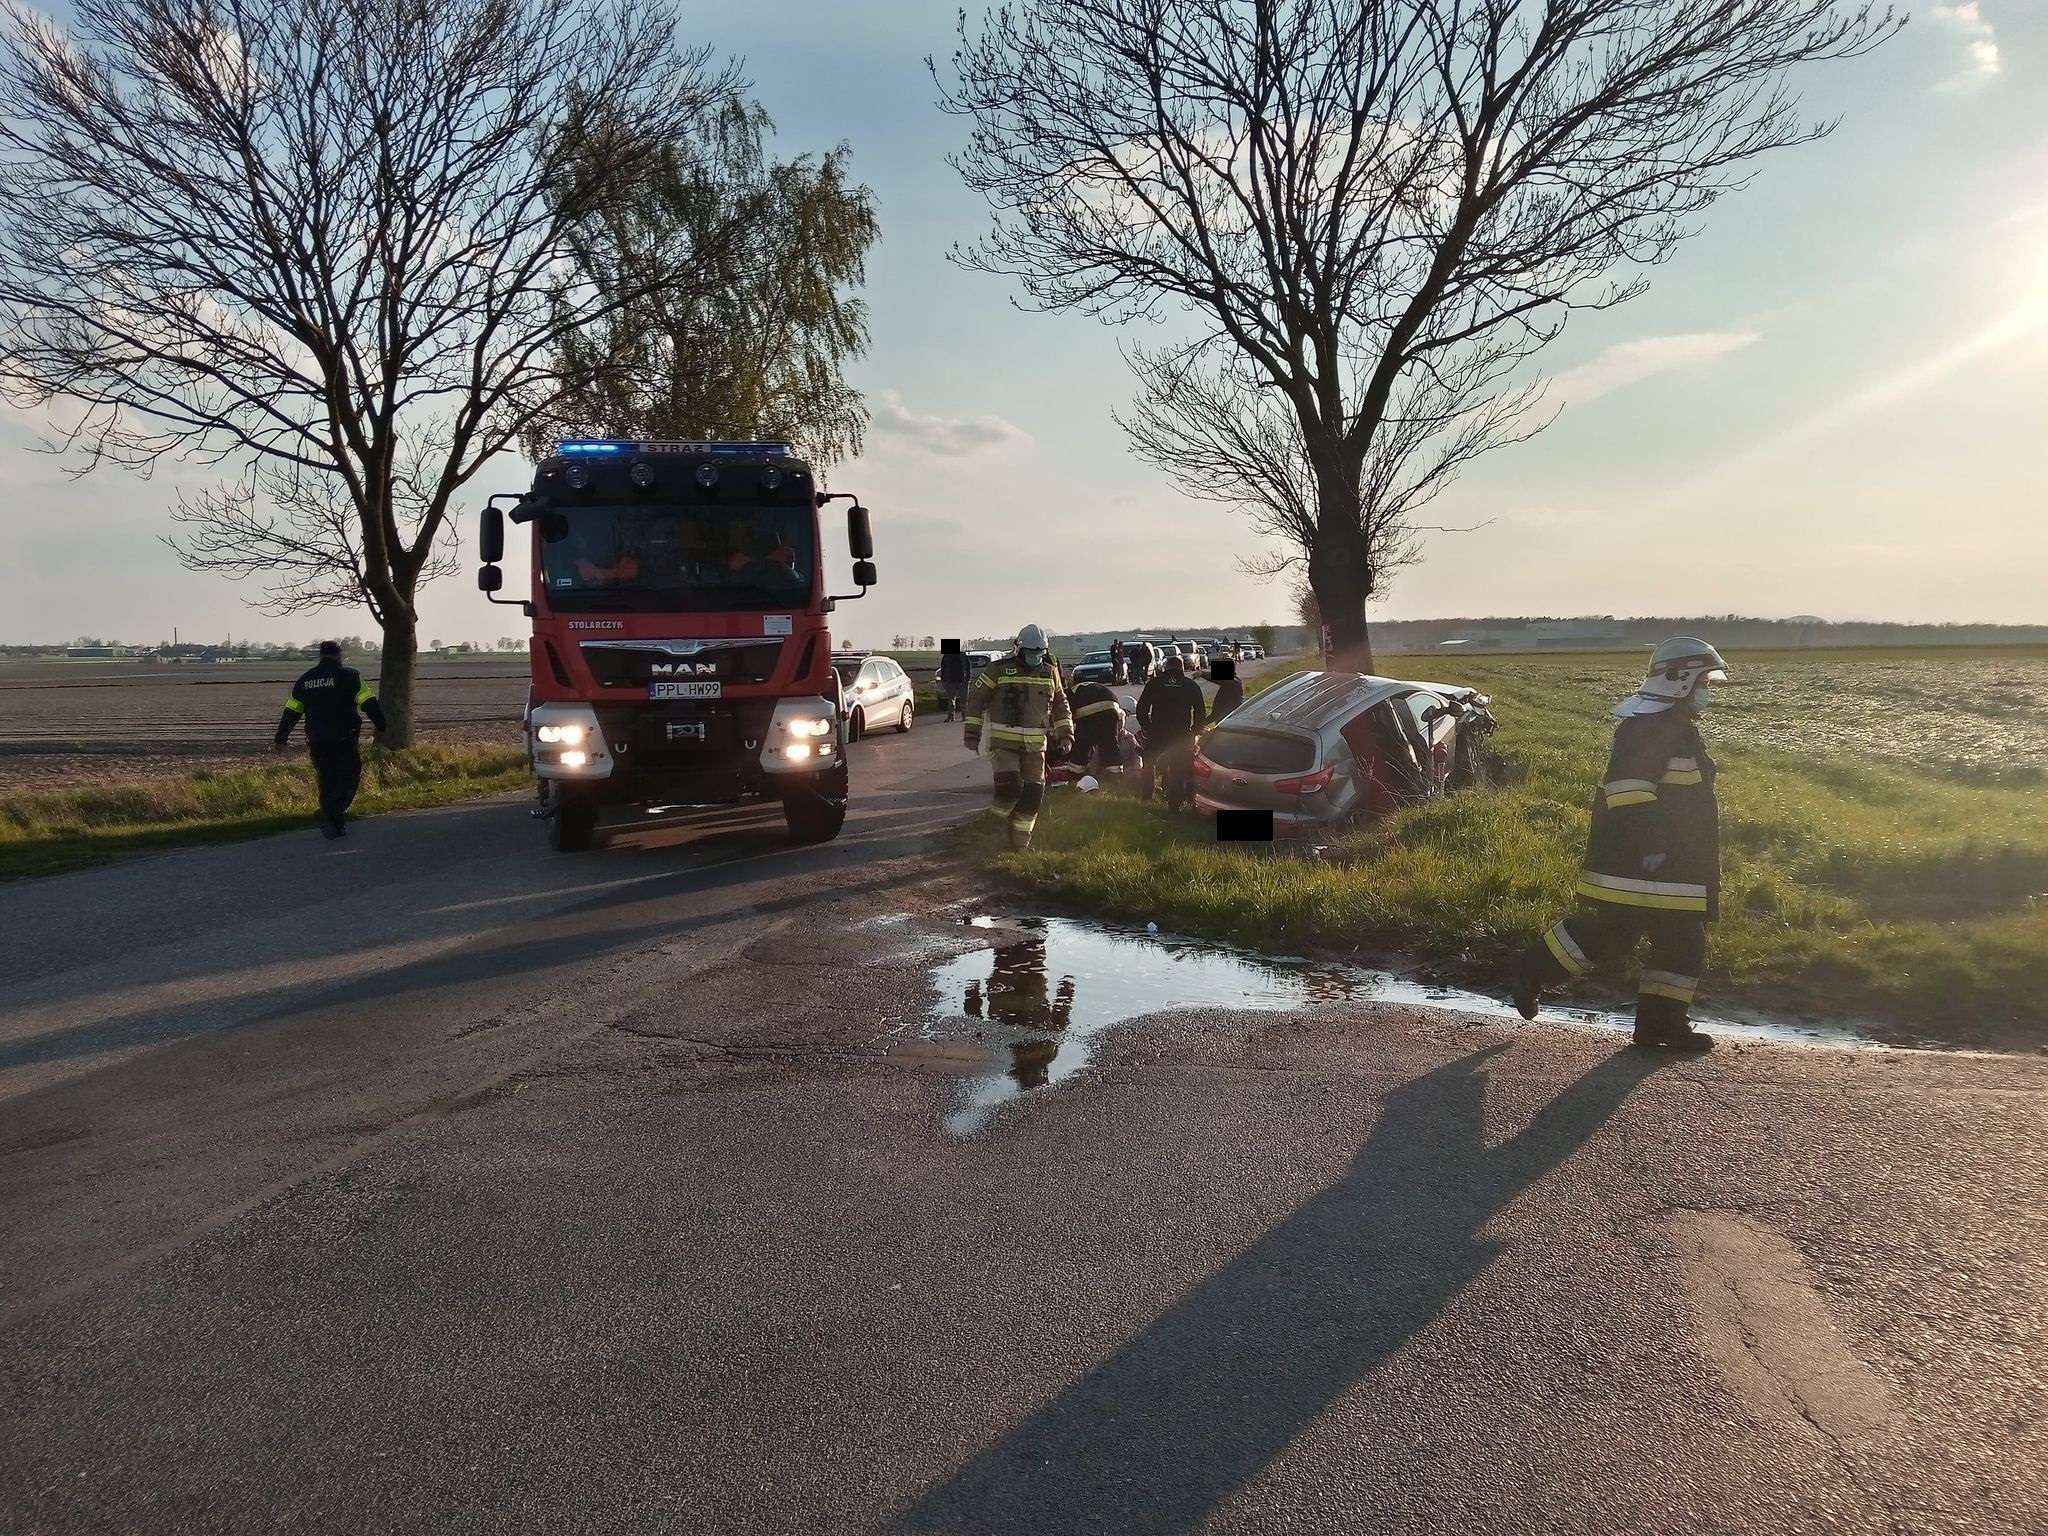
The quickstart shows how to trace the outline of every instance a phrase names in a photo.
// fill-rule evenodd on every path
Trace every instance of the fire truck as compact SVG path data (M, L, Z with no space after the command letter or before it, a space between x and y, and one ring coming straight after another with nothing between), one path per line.
M827 622L837 603L861 597L876 582L870 515L851 494L822 492L810 467L779 442L564 441L539 464L528 492L493 498L481 515L479 588L493 601L520 606L533 622L527 740L552 847L566 852L588 848L606 806L681 807L779 801L793 839L828 841L843 827L848 796L847 735ZM820 527L828 503L845 500L855 593L828 595ZM530 540L531 598L501 599L507 521Z

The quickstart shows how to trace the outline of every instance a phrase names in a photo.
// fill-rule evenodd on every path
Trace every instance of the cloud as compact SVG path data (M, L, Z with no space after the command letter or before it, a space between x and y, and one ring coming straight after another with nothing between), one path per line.
M970 417L947 417L916 412L906 408L896 390L883 390L871 419L877 434L938 456L963 457L989 449L1030 443L1030 438L1023 430L1002 417L993 414Z
M1935 4L1932 9L1932 18L1957 30L1963 37L1969 62L1962 72L1948 83L1953 86L1981 83L2001 71L2000 52L1992 25L1983 17L1978 0L1965 0L1965 3Z
M1588 361L1551 378L1551 391L1571 404L1583 404L1661 373L1699 366L1754 344L1761 333L1749 330L1698 332L1643 338L1611 346Z

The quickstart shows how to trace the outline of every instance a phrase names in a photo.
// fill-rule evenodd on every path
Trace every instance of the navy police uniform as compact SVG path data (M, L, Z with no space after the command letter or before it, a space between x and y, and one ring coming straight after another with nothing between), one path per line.
M326 655L292 685L275 734L275 743L283 748L300 719L304 721L307 747L318 780L322 830L331 838L344 833L347 813L359 788L361 765L358 742L362 715L367 715L378 735L384 733L387 723L379 702L359 672L342 664L339 655Z

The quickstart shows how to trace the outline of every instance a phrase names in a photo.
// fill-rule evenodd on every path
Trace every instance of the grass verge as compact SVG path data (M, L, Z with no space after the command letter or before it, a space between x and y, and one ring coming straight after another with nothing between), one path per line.
M1963 1043L2048 1047L2048 795L2040 768L2023 754L1976 752L1971 699L2008 729L1995 701L2048 702L2048 659L1922 658L1939 676L1898 675L1901 657L1736 657L1737 677L1706 726L1723 775L1724 915L1713 931L1703 1008L1729 1004L1868 1022ZM1269 948L1392 951L1414 956L1444 974L1498 988L1518 950L1566 910L1610 733L1607 704L1631 689L1641 663L1632 657L1412 658L1392 667L1491 693L1513 785L1410 808L1371 829L1338 839L1322 860L1237 851L1205 841L1205 824L1125 801L1056 794L1033 851L1015 856L974 840L978 854L1030 889L1082 909ZM1971 674L1976 666L2004 668L1996 685ZM2016 684L2014 665L2037 669Z
M128 780L50 790L0 792L0 879L48 874L104 862L129 854L197 843L239 840L310 825L317 797L314 776L301 750L264 766ZM361 815L416 808L520 788L530 779L521 748L425 746L394 752L366 749L362 786L354 810Z

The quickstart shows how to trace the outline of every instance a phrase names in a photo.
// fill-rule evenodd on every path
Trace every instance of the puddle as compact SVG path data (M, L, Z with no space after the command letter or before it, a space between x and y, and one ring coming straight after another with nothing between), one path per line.
M1260 955L1213 943L1056 917L980 918L967 922L992 942L933 967L936 1007L918 1035L898 1041L890 1056L962 1080L959 1100L943 1121L948 1132L966 1137L984 1128L1005 1105L1060 1083L1091 1065L1101 1036L1119 1023L1171 1010L1208 1008L1283 1013L1330 1002L1366 999L1521 1023L1511 1006L1499 998L1369 968ZM1696 1021L1733 1039L1839 1049L1879 1050L1897 1047L1857 1032L1735 1014ZM1546 1006L1541 1023L1625 1033L1634 1025L1629 1012Z

